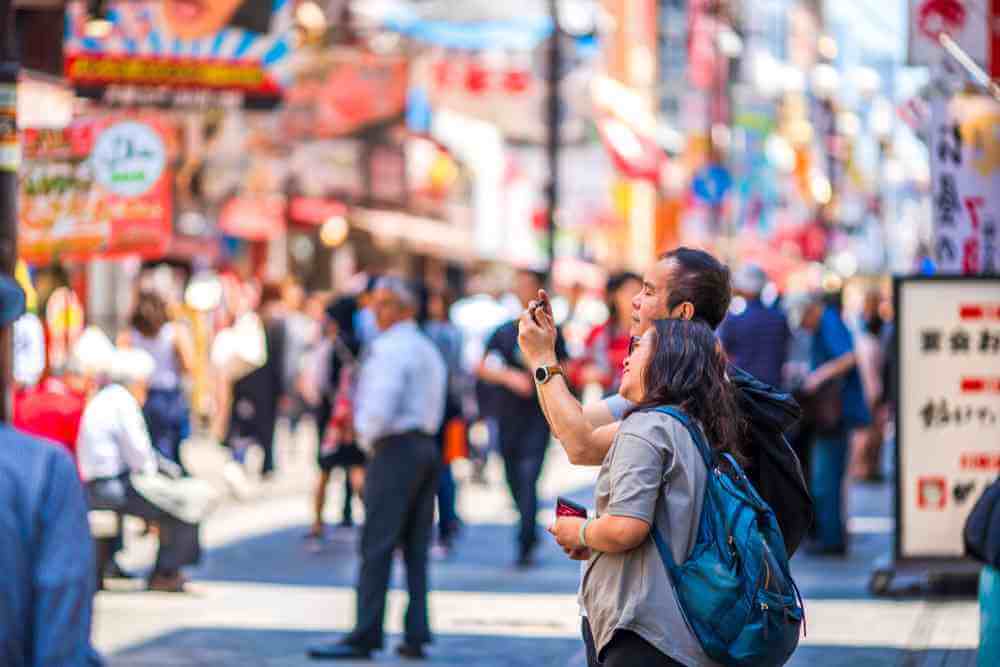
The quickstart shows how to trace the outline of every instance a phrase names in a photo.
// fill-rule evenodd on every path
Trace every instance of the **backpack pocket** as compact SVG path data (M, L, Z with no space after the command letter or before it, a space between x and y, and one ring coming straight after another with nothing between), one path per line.
M751 666L766 665L782 665L788 660L798 645L803 617L795 595L786 595L761 588L754 600L754 608L737 638L729 647L729 653L735 664Z

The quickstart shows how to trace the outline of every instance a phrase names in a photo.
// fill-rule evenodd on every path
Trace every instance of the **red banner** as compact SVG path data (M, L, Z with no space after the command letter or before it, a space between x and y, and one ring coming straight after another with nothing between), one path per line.
M82 119L64 130L24 130L24 164L19 176L19 254L28 264L45 264L64 259L83 259L136 255L149 259L163 256L169 244L172 230L171 172L168 165L175 148L172 130L161 118L151 115Z

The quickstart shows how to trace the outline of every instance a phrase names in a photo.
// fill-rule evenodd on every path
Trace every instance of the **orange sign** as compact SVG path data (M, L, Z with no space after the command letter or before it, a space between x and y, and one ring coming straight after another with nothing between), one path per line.
M157 117L147 115L82 119L64 130L24 130L24 163L19 180L19 255L30 264L45 264L64 258L75 259L136 255L149 259L162 256L170 242L172 218L169 155L173 152L172 135L168 126Z

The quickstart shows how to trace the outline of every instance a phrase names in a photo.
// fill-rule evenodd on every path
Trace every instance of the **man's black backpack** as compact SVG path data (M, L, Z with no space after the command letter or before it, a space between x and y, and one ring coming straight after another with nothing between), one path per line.
M985 490L973 508L966 522L963 535L966 554L972 558L978 561L996 568L1000 568L1000 477L989 486Z
M813 503L797 456L784 435L785 431L799 420L801 413L799 406L789 394L779 391L731 365L728 372L737 392L737 398L742 415L746 423L748 440L746 450L750 463L745 472L755 488L775 513L789 557L795 552L807 534L813 520Z

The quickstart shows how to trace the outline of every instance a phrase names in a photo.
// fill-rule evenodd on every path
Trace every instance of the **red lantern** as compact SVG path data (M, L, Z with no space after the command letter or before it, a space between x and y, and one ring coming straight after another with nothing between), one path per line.
M465 85L468 92L475 94L480 94L486 91L488 84L488 71L477 62L472 61L467 66L465 77Z
M506 91L510 93L523 93L528 89L530 82L530 73L524 70L509 70L504 74L503 81L503 86Z

